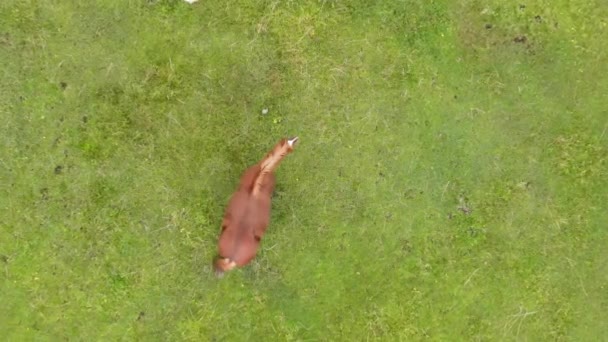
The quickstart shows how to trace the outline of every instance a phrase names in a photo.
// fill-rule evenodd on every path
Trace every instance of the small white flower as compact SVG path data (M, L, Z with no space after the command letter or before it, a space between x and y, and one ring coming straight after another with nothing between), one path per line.
M264 115L268 114L269 111L268 108L264 108L263 110L262 108L262 114Z
M192 4L198 1L199 0L184 0L190 4Z

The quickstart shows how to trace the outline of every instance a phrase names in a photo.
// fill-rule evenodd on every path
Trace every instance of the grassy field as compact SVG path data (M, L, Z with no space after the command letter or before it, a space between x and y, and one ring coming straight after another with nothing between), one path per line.
M273 341L445 340L462 341L598 341L608 339L608 102L608 5L602 1L453 1L203 1L191 6L182 1L48 1L2 0L0 9L0 337L5 341L112 340ZM300 135L299 148L278 168L271 226L253 264L217 280L211 270L223 210L243 170L260 159L282 136Z

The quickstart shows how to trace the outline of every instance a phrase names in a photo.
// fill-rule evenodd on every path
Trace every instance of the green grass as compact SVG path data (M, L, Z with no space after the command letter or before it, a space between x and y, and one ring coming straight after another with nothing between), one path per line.
M191 6L181 1L43 1L7 0L0 2L0 288L0 338L10 341L101 340L314 340L601 341L608 337L605 315L608 305L608 99L608 54L606 50L608 7L603 1L531 1L519 3L464 1L203 1ZM281 137L298 134L302 142L278 169L271 225L255 262L218 281L210 272L223 211L243 169L259 160Z

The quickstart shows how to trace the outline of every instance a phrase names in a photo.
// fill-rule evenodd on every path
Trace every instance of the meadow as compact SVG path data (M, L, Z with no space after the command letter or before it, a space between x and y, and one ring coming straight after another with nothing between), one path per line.
M187 2L146 0L54 1L2 0L0 7L0 338L5 341L114 340L237 341L599 341L608 339L608 231L608 4L595 0L533 0L517 2L462 0L311 1L243 0ZM211 268L224 209L244 169L258 161L281 137L299 135L300 145L278 168L271 223L255 262L217 280Z

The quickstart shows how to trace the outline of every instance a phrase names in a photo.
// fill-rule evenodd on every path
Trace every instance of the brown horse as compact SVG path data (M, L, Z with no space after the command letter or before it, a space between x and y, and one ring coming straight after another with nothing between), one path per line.
M292 152L299 137L289 139L282 139L260 162L246 170L242 176L238 187L230 200L223 219L219 241L219 255L214 262L216 276L222 276L224 272L247 265L255 256L261 240L270 222L271 196L274 190L275 182L274 171L286 155Z

